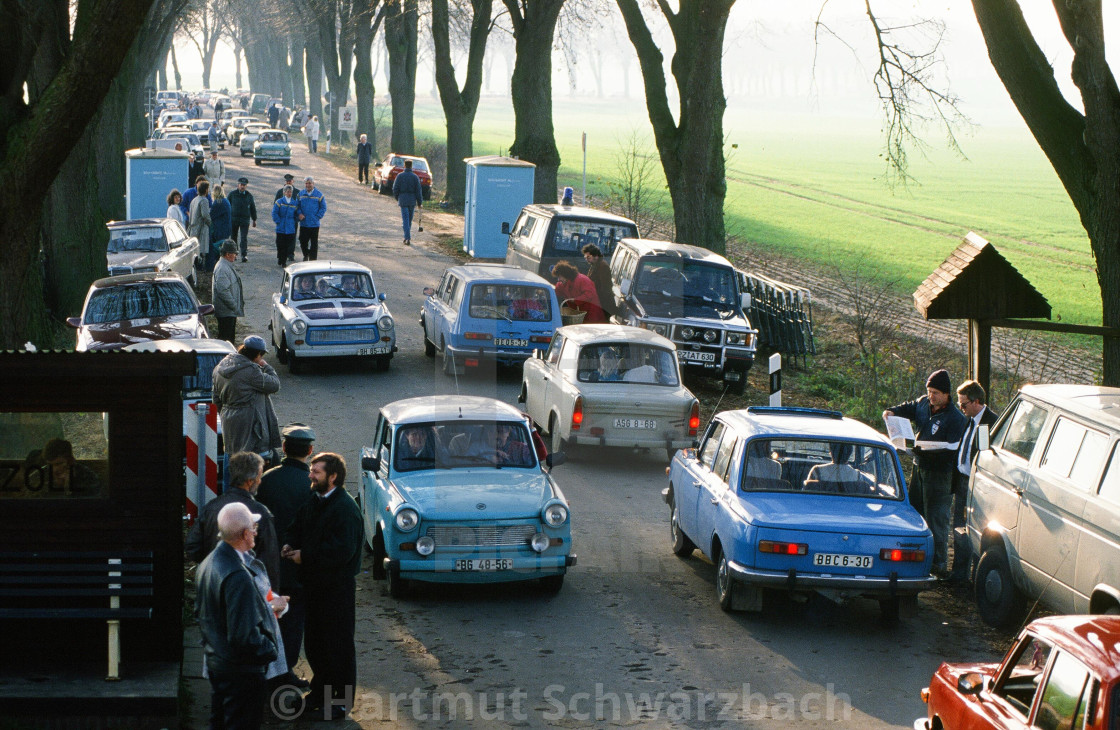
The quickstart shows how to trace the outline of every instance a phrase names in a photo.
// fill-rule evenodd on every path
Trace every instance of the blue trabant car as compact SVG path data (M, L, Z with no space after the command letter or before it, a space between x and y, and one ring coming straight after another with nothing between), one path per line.
M678 451L669 468L670 485L661 493L670 508L672 551L687 558L697 547L717 565L716 588L720 606L726 610L761 610L765 591L817 592L835 600L862 596L878 599L885 619L896 620L901 605L914 604L918 592L931 587L932 535L924 520L908 502L901 465L893 445L873 428L835 412L800 408L755 407L716 414L696 449Z
M564 462L562 453L539 459L528 418L510 405L489 398L461 396L426 396L397 401L380 408L373 447L362 448L361 504L366 542L374 556L371 575L387 581L390 596L402 597L411 581L446 583L487 583L538 580L546 592L560 591L568 567L575 565L568 502L546 469Z
M561 311L553 287L542 277L515 267L496 264L467 264L446 269L437 289L424 288L426 298L421 311L420 324L423 329L425 354L433 358L438 350L442 354L444 374L453 375L495 364L519 366L536 351L543 351L550 343L555 329L561 326Z

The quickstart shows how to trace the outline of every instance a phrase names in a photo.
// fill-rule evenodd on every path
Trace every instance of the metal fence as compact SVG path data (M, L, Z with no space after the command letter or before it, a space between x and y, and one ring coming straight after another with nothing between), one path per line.
M751 295L751 305L748 315L752 324L759 332L759 348L765 347L795 357L816 353L813 334L811 294L808 289L781 282L758 274L738 271L741 290Z

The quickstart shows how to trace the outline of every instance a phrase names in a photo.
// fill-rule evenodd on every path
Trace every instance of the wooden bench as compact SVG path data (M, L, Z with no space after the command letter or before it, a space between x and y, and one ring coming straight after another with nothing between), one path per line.
M120 644L120 620L124 618L150 619L152 615L153 561L151 551L62 551L56 552L0 552L0 619L106 619L108 628L108 680L119 680ZM121 606L122 596L143 605ZM108 605L97 605L102 598L108 598Z

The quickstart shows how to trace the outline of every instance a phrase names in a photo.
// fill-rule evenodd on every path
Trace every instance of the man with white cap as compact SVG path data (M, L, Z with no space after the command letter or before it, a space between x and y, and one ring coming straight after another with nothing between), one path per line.
M278 657L277 638L272 628L272 610L262 595L248 567L253 555L259 517L239 502L226 505L218 514L217 521L221 541L199 566L195 612L200 629L208 678L211 685L211 705L210 728L260 728L265 696L265 674L267 666Z
M280 391L280 382L276 370L263 358L269 347L261 336L252 335L247 337L236 353L231 353L221 360L213 371L213 403L219 410L223 425L223 438L226 454L247 451L259 454L270 464L274 453L281 445L279 427L269 395Z

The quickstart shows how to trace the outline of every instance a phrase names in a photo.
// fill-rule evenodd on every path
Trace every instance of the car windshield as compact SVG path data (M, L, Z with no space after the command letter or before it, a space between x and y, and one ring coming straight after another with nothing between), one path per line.
M93 292L82 319L87 325L135 319L197 314L199 307L185 285L174 281L161 282L150 282L101 288Z
M734 270L725 266L689 261L653 259L642 260L636 278L636 293L640 296L659 296L667 298L690 300L694 303L721 308L736 306L737 287Z
M764 491L783 490L889 500L901 500L902 486L893 451L881 444L839 441L800 439L756 439L747 444L741 487L745 491Z
M169 251L167 241L162 227L147 227L143 228L133 228L111 229L107 253L112 254L127 252L165 252Z
M532 468L538 465L530 433L524 422L514 421L477 421L429 422L398 427L395 437L393 462L395 471L403 472L430 469L492 468Z
M287 135L282 132L265 132L260 135L259 140L261 142L283 142L287 141Z
M591 344L580 348L577 375L579 382L617 382L676 386L680 383L677 361L672 351L662 347L641 343L616 342Z
M557 218L553 234L553 247L557 255L572 255L579 256L583 245L596 244L606 259L610 257L617 243L623 237L638 237L636 226L628 223L609 223L602 221L565 218Z
M509 321L551 321L553 317L549 290L544 287L531 285L487 284L478 283L472 286L469 299L469 316L478 319L499 319Z
M313 299L333 299L340 298L375 299L376 291L370 276L363 272L332 272L330 273L306 274L295 277L293 281L292 300L299 301Z
M198 136L192 133L178 132L172 132L167 133L166 138L177 138L186 139L193 146L202 146Z

